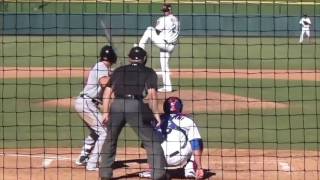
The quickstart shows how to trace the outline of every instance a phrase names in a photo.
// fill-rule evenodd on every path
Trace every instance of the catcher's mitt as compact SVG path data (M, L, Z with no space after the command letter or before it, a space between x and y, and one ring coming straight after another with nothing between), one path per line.
M310 24L306 21L303 21L304 26L305 25L309 25Z

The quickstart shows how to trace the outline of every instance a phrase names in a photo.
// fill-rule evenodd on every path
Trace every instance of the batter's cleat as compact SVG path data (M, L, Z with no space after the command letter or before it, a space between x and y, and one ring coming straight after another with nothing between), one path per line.
M88 166L86 166L86 170L89 171L99 171L99 168L95 166L94 167Z
M75 164L76 164L80 166L86 166L89 158L87 155L80 155L76 161L75 160Z
M194 171L187 171L189 172L185 172L185 178L192 178L192 179L196 178L195 173Z
M158 89L158 92L164 92L164 93L168 92L172 92L173 91L172 88L167 88L163 87L163 88Z
M139 172L139 177L144 178L151 178L151 172L149 171L145 171L140 173Z

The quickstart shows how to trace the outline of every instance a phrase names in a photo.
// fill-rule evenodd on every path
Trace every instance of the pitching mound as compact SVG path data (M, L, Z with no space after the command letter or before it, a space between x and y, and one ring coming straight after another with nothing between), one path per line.
M159 93L159 107L162 107L163 100L170 96L176 96L182 98L184 102L184 113L205 112L214 112L233 111L247 109L260 109L281 108L285 108L289 106L287 104L271 102L263 101L256 99L239 96L223 93L205 91L197 90L182 90L169 93ZM69 99L56 99L42 102L41 104L45 107L49 107L68 108L73 107L74 102L74 98Z

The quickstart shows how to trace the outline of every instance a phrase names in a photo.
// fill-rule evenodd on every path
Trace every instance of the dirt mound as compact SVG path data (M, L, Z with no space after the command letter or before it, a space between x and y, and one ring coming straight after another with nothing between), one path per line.
M285 108L289 105L285 104L265 101L262 101L258 99L249 98L230 94L214 92L205 91L197 90L182 90L169 93L159 93L159 107L162 107L162 104L165 99L170 96L175 96L179 97L183 100L184 104L184 113L205 112L213 112L234 111L242 109L257 109L280 108ZM65 99L57 99L46 101L40 104L44 106L63 108L68 108L73 107L74 102L74 98L69 98Z

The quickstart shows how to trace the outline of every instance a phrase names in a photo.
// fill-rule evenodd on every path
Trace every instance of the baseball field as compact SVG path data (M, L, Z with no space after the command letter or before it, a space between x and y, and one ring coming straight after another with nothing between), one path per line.
M178 44L170 60L174 89L173 93L159 93L160 108L164 99L169 96L179 96L184 102L184 111L194 119L199 128L205 147L203 162L207 179L318 179L320 171L319 151L320 77L320 40L316 33L320 30L314 30L310 41L298 44L299 36L278 37L214 36L181 36ZM98 179L98 172L90 172L74 164L84 139L88 133L87 127L82 122L73 108L73 101L82 89L90 68L96 61L100 48L107 42L104 36L67 36L5 35L1 34L0 61L0 180L15 179ZM319 22L320 4L316 0L294 1L172 1L174 7L179 9L178 14L227 14L287 16L301 15L304 11L314 18L314 22ZM108 1L22 1L4 1L0 6L1 14L20 13L158 13L162 2ZM147 168L145 151L139 147L140 143L130 127L126 127L119 138L118 163L115 172L115 179L138 179L137 174ZM112 40L119 57L116 67L127 63L127 55L130 48L139 40L141 36L113 36ZM159 49L147 45L148 59L147 66L160 70ZM179 170L170 170L175 180L183 177Z

